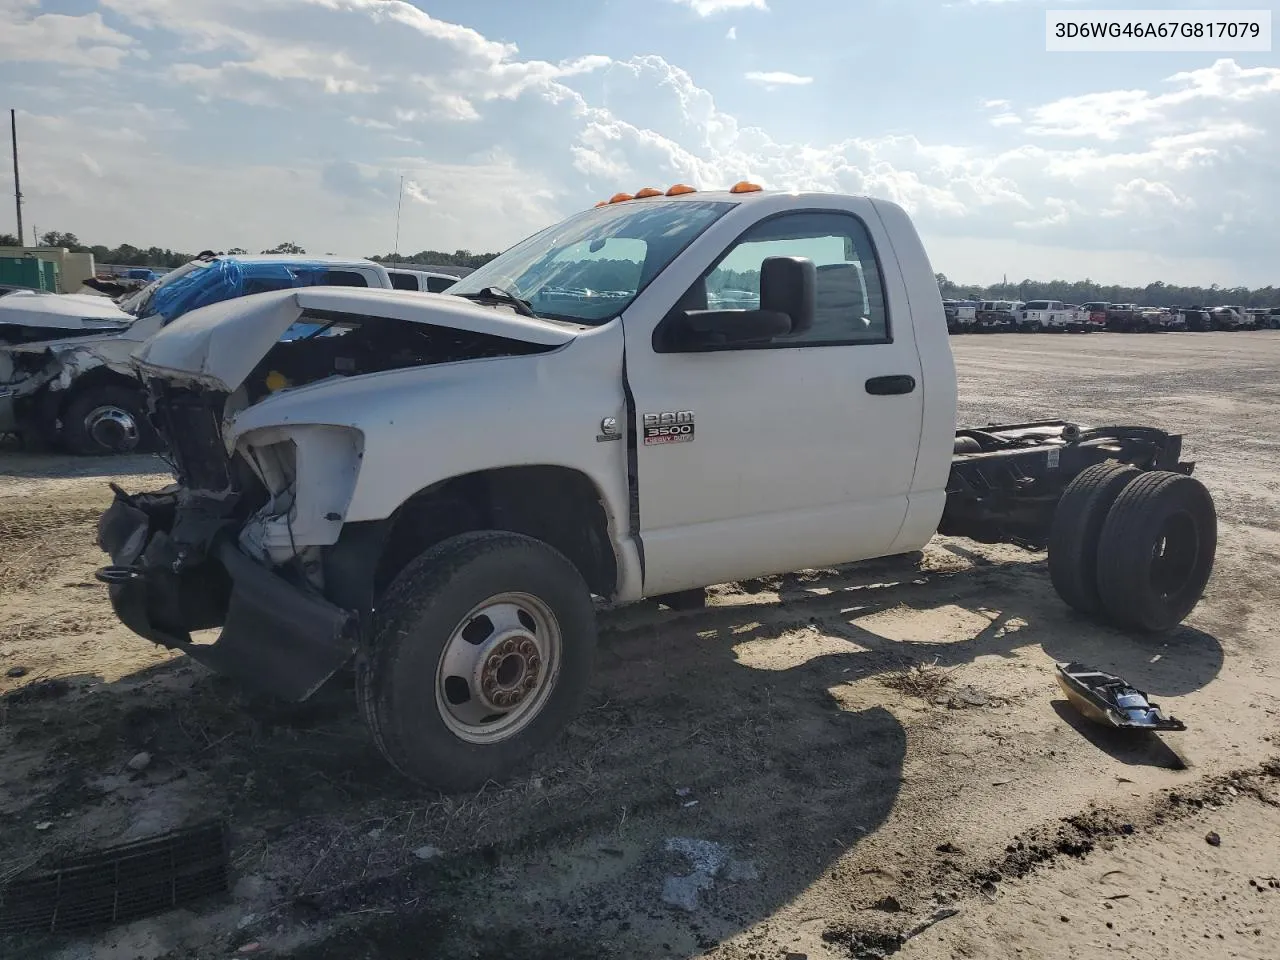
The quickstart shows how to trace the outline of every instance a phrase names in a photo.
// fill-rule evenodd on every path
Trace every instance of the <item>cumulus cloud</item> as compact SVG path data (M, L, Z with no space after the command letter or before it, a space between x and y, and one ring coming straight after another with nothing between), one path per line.
M0 0L0 63L53 63L110 70L117 68L133 44L132 38L107 26L98 11L81 16L39 13L39 0Z
M750 9L769 11L766 0L673 0L673 2L689 7L700 17L709 17L722 13Z
M807 85L813 83L813 77L799 75L784 71L770 71L766 72L752 71L745 74L745 78L749 81L772 87L777 86L792 86Z
M62 104L21 115L29 131L24 192L38 222L112 242L147 240L165 245L263 248L290 236L311 248L363 254L390 247L401 174L406 178L401 249L500 249L557 218L615 192L682 181L706 189L748 178L771 188L829 190L881 196L904 205L915 218L942 270L963 277L967 257L1049 257L1047 272L1072 273L1070 263L1175 265L1220 271L1180 279L1270 282L1280 229L1271 213L1280 201L1277 174L1280 67L1246 67L1230 59L1121 90L1100 89L1036 105L992 97L974 106L974 127L1000 126L999 146L942 142L902 134L785 142L726 113L688 71L655 54L619 60L593 54L555 62L523 57L519 49L395 0L99 0L112 19L106 28L98 10L75 18L70 36L92 37L100 24L122 39L97 45L121 53L150 51L145 70L116 71L95 91L100 102L141 104L77 114ZM0 23L32 24L43 16L32 0L0 0ZM232 119L251 128L209 156L206 127ZM777 88L810 84L812 77L763 70L752 81ZM177 97L187 107L180 114L154 108ZM712 1L687 0L693 12L711 14ZM56 91L56 73L42 85Z

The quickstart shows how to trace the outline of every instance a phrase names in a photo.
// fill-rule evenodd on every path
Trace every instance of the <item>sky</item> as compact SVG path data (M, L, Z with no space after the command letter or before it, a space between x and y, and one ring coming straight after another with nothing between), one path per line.
M0 107L17 109L26 229L70 231L89 244L256 250L291 240L314 252L365 256L396 249L405 254L424 249L494 251L616 192L684 182L706 190L749 179L772 189L822 190L884 197L908 209L923 237L935 271L970 284L1028 278L1264 286L1280 281L1280 55L1273 53L1046 53L1045 12L1051 9L1238 9L1250 3L1038 0L258 0L0 0ZM14 231L12 174L0 163L0 233Z

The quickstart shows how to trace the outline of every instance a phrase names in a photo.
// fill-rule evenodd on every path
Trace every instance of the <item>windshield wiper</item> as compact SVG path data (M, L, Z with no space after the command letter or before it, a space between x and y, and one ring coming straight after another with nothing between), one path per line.
M453 294L465 299L476 301L490 300L510 304L519 315L532 318L539 318L532 308L530 302L501 287L489 286L475 293Z

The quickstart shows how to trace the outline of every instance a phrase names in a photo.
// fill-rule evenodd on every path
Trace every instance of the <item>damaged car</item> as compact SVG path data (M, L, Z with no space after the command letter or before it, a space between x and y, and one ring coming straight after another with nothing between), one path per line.
M766 192L747 182L710 193L682 185L618 195L524 240L439 294L309 287L217 303L186 315L148 340L132 359L175 471L171 486L143 493L118 489L98 525L98 544L111 561L98 571L118 618L134 632L274 697L304 701L347 664L355 667L357 703L378 749L397 771L436 790L469 790L508 777L561 735L588 691L595 659L597 607L648 599L682 611L706 604L706 586L919 551L935 534L1046 549L1053 586L1072 608L1127 631L1170 631L1194 609L1213 570L1217 534L1214 501L1181 456L1183 438L1152 426L1084 426L1066 418L956 430L957 379L935 273L907 212L889 201L821 193ZM300 323L310 332L282 341Z
M370 260L266 255L199 257L118 301L106 296L23 291L0 297L0 434L15 434L29 445L56 445L83 456L155 451L160 442L145 414L145 398L128 359L142 342L185 313L216 302L284 288L325 285L389 288L393 285L386 269Z

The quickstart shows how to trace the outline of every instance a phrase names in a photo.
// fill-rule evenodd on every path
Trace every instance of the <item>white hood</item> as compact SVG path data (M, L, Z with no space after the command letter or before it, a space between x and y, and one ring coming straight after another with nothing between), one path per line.
M133 323L135 318L118 307L111 299L100 296L79 294L57 294L38 291L17 291L0 298L0 324L8 324L55 329L118 329Z
M294 323L308 310L375 316L493 335L544 346L558 346L573 340L575 332L547 321L521 317L506 308L482 306L445 294L343 287L307 287L267 293L224 301L186 313L149 339L133 354L135 365L161 377L197 381L226 392L234 391Z

